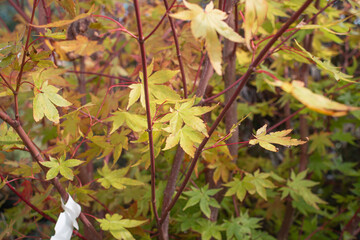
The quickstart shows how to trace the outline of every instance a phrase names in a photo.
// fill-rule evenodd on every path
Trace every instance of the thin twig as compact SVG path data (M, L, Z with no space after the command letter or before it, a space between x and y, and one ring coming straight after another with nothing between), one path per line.
M360 212L360 207L359 207L354 214L347 224L345 225L340 235L339 240L341 240L342 239L345 232L350 225L355 219Z
M107 74L100 73L94 72L84 71L68 70L67 72L73 73L84 74L94 75L110 78L116 79L120 80L125 81L128 83L137 83L135 82L128 81L131 80L125 77L119 76L115 76Z
M34 0L33 5L33 7L30 21L28 22L30 25L28 25L28 32L27 36L24 50L23 55L22 62L21 64L19 73L17 77L16 84L16 88L14 93L15 111L15 118L18 122L20 119L19 119L18 100L18 95L19 89L21 85L22 76L25 64L25 59L27 54L29 43L29 39L30 41L32 27L31 24L33 23L34 15L35 15L35 11L38 1L36 0Z
M136 39L137 39L137 36L136 36L129 31L119 22L112 18L102 15L91 15L94 17L99 17L107 19L115 23L119 26L120 26L120 28L115 30L120 30L124 32L129 34L132 37Z
M4 77L0 72L0 76L3 80L8 88L14 93L15 91L11 85Z
M165 18L169 13L172 8L176 2L176 0L174 0L170 7L169 7L165 13L162 17L161 19L155 27L148 35L148 36L145 37L144 40L145 41L155 33L157 29L158 29L164 20Z
M167 14L170 25L172 30L174 40L179 64L182 80L184 91L184 98L187 98L187 93L186 78L183 63L181 58L181 54L179 44L178 38L176 32L175 26L173 20L170 16L171 15ZM166 10L167 13L168 13L171 8L168 5L167 0L163 0Z

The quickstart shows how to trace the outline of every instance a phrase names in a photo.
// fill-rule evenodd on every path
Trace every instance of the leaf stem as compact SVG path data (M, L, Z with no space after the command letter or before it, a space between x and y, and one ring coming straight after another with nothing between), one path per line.
M118 79L124 81L126 81L126 83L135 83L137 82L133 82L129 81L130 79L120 76L115 76L107 74L100 73L94 72L84 71L68 70L67 72L73 73L86 74L92 75L96 75L104 77Z

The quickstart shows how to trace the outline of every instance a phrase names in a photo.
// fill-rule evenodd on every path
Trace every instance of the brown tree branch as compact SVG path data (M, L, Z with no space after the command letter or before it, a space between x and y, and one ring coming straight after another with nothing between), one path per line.
M138 1L139 0L134 0L134 4L136 16L138 32L138 41L140 49L141 55L142 64L144 81L144 88L145 98L146 112L148 129L146 131L148 132L149 140L150 159L151 167L151 197L152 207L155 215L156 221L160 229L160 221L156 206L155 179L155 162L154 147L152 129L152 122L150 108L149 93L148 82L147 69L146 56L145 45L142 27L140 11L140 7Z

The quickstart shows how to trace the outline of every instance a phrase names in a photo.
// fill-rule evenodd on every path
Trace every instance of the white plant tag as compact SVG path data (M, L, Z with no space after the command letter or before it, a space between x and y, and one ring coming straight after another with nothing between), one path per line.
M73 230L74 226L78 231L79 227L77 221L76 223L76 219L80 214L81 210L81 206L74 201L70 195L69 194L69 198L66 204L64 205L62 198L61 201L62 207L65 211L61 213L56 223L55 228L55 235L51 237L51 239L49 240L70 240L72 235Z

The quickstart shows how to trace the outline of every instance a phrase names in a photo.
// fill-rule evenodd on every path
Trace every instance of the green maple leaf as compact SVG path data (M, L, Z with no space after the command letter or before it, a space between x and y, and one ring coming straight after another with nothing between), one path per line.
M334 147L334 145L330 139L331 135L331 133L323 132L319 132L321 133L315 133L309 137L310 141L311 141L308 152L311 153L315 151L315 150L321 155L325 155L326 153L326 147Z
M125 123L127 124L127 126L135 132L140 132L144 131L147 127L147 124L146 117L144 116L131 113L122 111L120 108L119 111L115 112L112 117L110 117L105 121L112 121L113 125L112 129L110 133L111 134L115 131Z
M79 160L77 159L73 159L65 160L65 156L63 156L58 159L57 159L50 157L50 161L42 162L40 163L43 165L49 168L49 169L46 175L46 180L50 180L56 177L59 173L59 171L61 175L67 179L72 181L74 176L74 174L71 168L72 167L78 166L84 162L84 161Z
M184 232L194 227L197 223L199 219L202 219L202 215L200 211L196 211L198 212L189 212L191 213L186 212L182 212L176 215L174 218L180 225L180 231Z
M296 45L301 49L301 51L307 54L311 60L312 60L316 63L318 67L326 72L330 75L334 77L337 81L342 80L350 82L354 82L351 80L353 77L354 76L348 75L338 70L338 68L333 65L332 65L331 61L327 60L328 61L321 61L318 57L314 56L309 52L307 51L295 40Z
M255 186L255 190L263 199L267 200L267 196L265 188L275 188L275 186L271 181L267 179L270 175L269 173L260 173L259 168L251 177L251 181L254 185ZM254 193L249 192L252 194Z
M231 196L235 194L240 201L243 201L246 195L246 192L249 191L253 191L256 189L253 183L251 183L250 179L246 176L241 180L235 176L232 181L222 185L225 185L223 186L229 187L229 188L226 193L225 196Z
M73 111L69 113L62 116L63 121L60 124L64 132L63 133L64 136L70 135L74 137L75 138L79 136L79 127L81 124L81 119L79 116L79 112L77 111Z
M192 157L194 157L194 154L196 150L195 146L196 142L197 144L201 143L201 142L204 137L201 133L194 131L195 130L188 126L185 126L178 131L173 133L167 137L166 141L166 145L164 149L162 150L167 150L172 148L178 144L180 142L181 147L186 153Z
M175 133L179 131L182 127L184 122L188 126L199 132L200 132L206 136L208 136L206 126L203 121L199 116L200 116L214 109L217 105L210 107L194 107L195 97L181 104L176 103L174 109L170 109L171 112L167 114L167 115L160 119L160 122L169 122L170 127L165 130L171 133Z
M331 164L330 165L331 169L335 171L339 171L345 175L346 176L359 177L360 175L360 171L355 167L359 164L355 162L343 162L343 160L341 156L340 156L333 159Z
M33 101L33 114L34 120L38 122L40 120L45 116L51 121L55 123L59 123L59 115L58 111L55 106L66 107L73 104L69 102L57 93L59 89L51 85L48 85L48 83L46 80L40 87L34 88L35 97ZM39 85L36 83L35 81L35 85Z
M228 183L227 183L223 185L229 187L228 191L226 192L225 196L231 196L235 194L241 202L245 198L246 192L253 195L253 194L258 193L260 197L261 197L266 200L267 200L266 188L274 188L275 186L271 181L267 179L272 174L265 173L261 173L258 169L253 175L249 173L246 173L246 176L241 180L235 177L234 180Z
M208 190L208 185L207 185L200 189L197 189L193 187L191 187L192 191L190 191L184 192L184 195L188 196L189 200L188 201L183 209L184 210L188 208L197 204L199 204L201 210L204 214L206 216L209 218L211 213L210 206L218 208L220 208L220 206L218 202L213 198L211 196L215 195L216 193L220 191L220 189L212 189Z
M113 148L113 159L114 157L113 165L116 164L116 163L120 157L123 149L128 150L128 139L127 135L132 131L128 130L124 130L119 133L113 133L110 138L110 142Z
M16 147L20 148L24 146L22 141L21 139L15 131L10 127L8 128L6 123L4 122L0 124L0 149L4 151L10 151L11 148Z
M222 231L224 230L223 226L219 225L215 222L204 219L199 219L197 222L198 225L197 225L193 227L195 231L199 232L201 235L201 239L205 240L216 239L220 240L222 239L221 232Z
M121 169L115 170L111 170L106 163L105 163L102 169L98 169L98 173L103 177L101 178L100 178L96 181L100 182L103 187L107 189L111 186L117 189L121 190L125 189L127 185L130 186L139 186L144 185L144 183L140 181L133 179L125 177L124 177L127 173L130 167L126 167Z
M69 183L67 190L70 195L76 195L78 201L82 203L81 204L85 206L90 207L91 203L89 203L95 200L88 195L93 195L97 193L96 191L90 189L90 185L89 184L85 185L83 185L80 187L75 185L75 187L73 184Z
M146 220L141 220L123 219L123 216L118 214L110 215L111 214L106 214L104 219L96 219L100 224L101 229L106 231L110 231L110 232L116 239L125 240L135 240L131 233L127 230L127 228L131 228L138 227L148 221Z
M180 100L180 96L173 90L168 86L164 84L174 77L180 71L176 70L175 71L169 70L161 70L154 73L152 72L153 68L153 62L147 67L149 96L150 106L152 110L153 115L155 108L155 102L160 104L166 101L171 100ZM137 84L133 84L128 87L131 89L129 96L129 100L127 108L128 109L140 98L141 105L145 110L145 97L143 77L143 73L141 71L139 76L142 83Z
M18 166L12 171L10 172L13 174L20 175L23 177L33 177L35 173L36 174L41 172L41 169L39 165L37 164L30 163L27 161L23 160L19 160L18 162Z
M259 225L260 218L258 218L250 217L247 212L240 214L240 217L234 218L232 217L229 222L229 220L224 220L225 223L221 226L226 230L226 235L227 239L238 239L236 240L251 239L252 233L262 226Z
M123 149L128 149L128 139L127 135L132 131L129 129L122 129L122 131L112 133L111 136L92 136L92 134L88 134L87 138L93 142L99 149L102 153L98 158L102 158L112 153L113 155L114 160L113 161L113 166L117 162L120 157L121 154Z
M281 188L282 194L282 199L289 195L295 200L301 198L308 204L313 207L317 209L319 209L318 205L316 204L326 204L326 202L321 199L316 195L312 193L310 188L318 184L318 183L315 182L310 180L305 179L307 174L307 170L300 172L297 176L292 170L290 178L287 182L287 186Z

